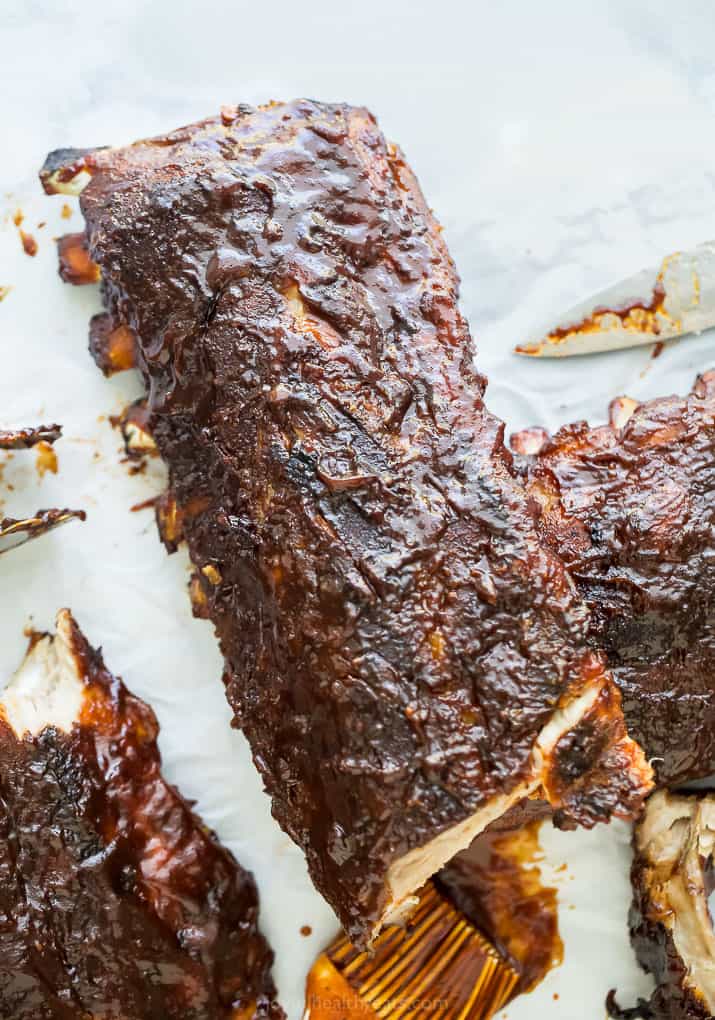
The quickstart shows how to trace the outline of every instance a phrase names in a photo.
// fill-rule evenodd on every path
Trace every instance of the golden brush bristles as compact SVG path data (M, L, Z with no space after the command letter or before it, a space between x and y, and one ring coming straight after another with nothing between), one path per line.
M428 883L421 892L419 905L406 927L390 926L377 937L370 952L359 951L342 935L316 963L309 980L307 1005L304 1020L375 1016L383 1020L410 1020L415 1017L433 1020L487 1020L507 1002L518 981L518 975L462 914L440 896L432 884Z

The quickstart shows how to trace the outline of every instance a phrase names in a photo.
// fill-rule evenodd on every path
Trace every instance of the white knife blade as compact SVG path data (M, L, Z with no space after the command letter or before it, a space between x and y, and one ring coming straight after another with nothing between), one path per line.
M691 251L675 253L666 257L658 268L642 271L594 295L570 309L553 327L516 347L514 352L522 355L542 357L561 357L597 353L663 341L702 331L715 326L715 242L705 242Z

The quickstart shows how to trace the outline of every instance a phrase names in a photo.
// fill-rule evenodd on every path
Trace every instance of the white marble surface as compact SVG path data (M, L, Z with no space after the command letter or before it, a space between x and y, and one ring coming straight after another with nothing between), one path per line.
M33 453L16 455L5 468L7 511L57 503L81 504L89 510L87 525L68 528L1 560L0 675L7 675L22 656L24 625L49 626L57 606L70 604L92 640L104 645L108 663L157 708L166 768L260 882L264 926L277 952L276 974L291 1020L300 1016L304 971L335 922L307 881L301 855L274 826L241 736L229 729L219 680L220 662L208 625L192 620L183 588L188 569L181 555L167 559L156 539L150 513L129 513L129 507L159 490L160 471L131 479L118 460L118 438L105 421L138 389L130 375L105 382L85 353L87 316L99 302L95 293L64 288L56 277L52 238L80 220L60 221L60 202L40 196L34 175L49 148L122 142L173 127L216 110L222 103L305 96L367 104L407 153L444 227L463 280L463 304L479 343L482 369L490 375L490 404L514 428L538 422L552 427L575 418L604 419L607 402L622 391L637 397L687 389L696 371L715 364L715 339L711 334L671 346L654 362L648 349L566 362L522 362L509 352L532 326L590 293L673 250L715 237L715 7L707 0L541 1L375 0L262 4L207 0L78 4L8 0L0 6L0 93L4 96L0 172L0 285L13 287L0 306L0 424L55 419L65 424L57 476L36 477ZM558 875L566 960L537 991L507 1008L508 1020L602 1020L604 993L616 983L625 1002L648 984L632 962L626 932L628 831L618 826L588 834L543 833L549 872L565 860L569 870ZM35 260L23 254L11 215L20 207L40 246ZM314 927L311 939L298 934L303 923Z

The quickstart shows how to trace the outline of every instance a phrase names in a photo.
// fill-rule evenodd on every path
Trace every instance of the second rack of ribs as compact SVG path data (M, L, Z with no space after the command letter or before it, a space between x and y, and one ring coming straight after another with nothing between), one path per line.
M473 344L458 308L458 278L438 227L401 152L385 142L372 116L362 109L302 101L242 109L125 149L60 152L49 157L42 175L47 190L61 190L80 175L92 177L81 195L88 251L101 270L106 313L92 323L92 350L105 369L112 369L111 337L136 335L135 357L148 388L149 427L170 470L170 488L158 512L169 547L185 537L195 566L194 605L214 622L225 657L227 694L273 802L274 816L306 851L312 877L353 937L362 942L415 886L512 802L537 789L550 800L561 820L586 824L635 811L649 785L650 769L624 730L618 695L596 654L584 650L587 611L559 559L540 542L531 507L503 446L503 425L484 408L484 381L473 366Z
M715 372L700 375L687 397L668 396L640 403L623 397L612 402L609 424L590 428L584 421L562 428L552 438L538 428L515 435L512 440L528 487L540 508L540 525L546 542L560 553L590 610L590 642L604 651L621 692L628 728L653 762L659 785L676 786L715 772L715 692L712 681L715 658L715 562L712 555L715 520Z

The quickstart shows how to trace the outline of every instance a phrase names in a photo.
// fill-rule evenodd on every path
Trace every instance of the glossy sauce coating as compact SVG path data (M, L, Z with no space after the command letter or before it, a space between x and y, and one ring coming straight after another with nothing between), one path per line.
M667 397L642 403L614 401L611 425L591 429L583 422L562 429L552 438L530 432L514 437L514 448L533 452L521 462L541 511L542 532L549 543L559 550L591 611L590 635L593 645L604 649L620 691L630 734L640 742L653 764L660 784L673 785L715 772L715 479L715 373L700 376L688 397Z
M217 118L124 149L52 154L42 175L47 187L81 167L92 176L81 197L90 256L101 268L106 314L93 330L92 349L106 370L104 338L123 328L136 336L138 362L147 382L151 429L170 471L171 490L157 510L169 548L184 536L195 565L194 605L216 625L226 660L225 681L237 724L245 730L280 823L306 851L312 877L356 942L363 941L387 903L386 877L391 863L513 788L529 771L535 738L569 689L602 672L597 656L583 656L587 613L557 557L541 546L531 505L512 473L501 424L483 408L484 381L474 368L472 340L457 306L458 280L439 230L400 151L385 142L372 116L363 109L298 101L255 109L239 106ZM597 817L633 810L647 787L639 766L609 775ZM557 803L570 818L594 822L593 799L582 813L582 791L596 762L581 759L575 796L561 786Z
M90 1020L93 1016L105 1020L217 1020L221 1018L281 1017L270 976L271 951L257 929L257 895L253 881L192 812L188 804L161 778L156 719L149 708L127 692L120 680L110 675L73 623L73 653L81 661L85 691L81 717L69 734L47 727L38 736L19 739L0 715L0 1015L17 1020Z

